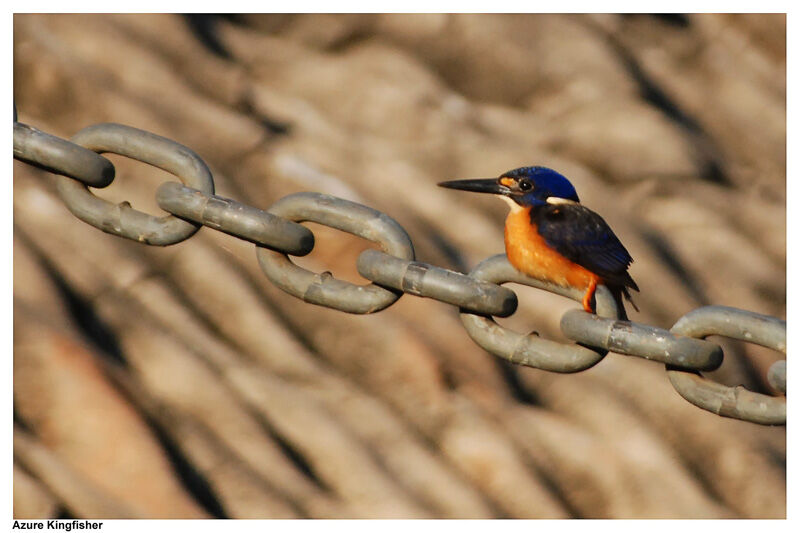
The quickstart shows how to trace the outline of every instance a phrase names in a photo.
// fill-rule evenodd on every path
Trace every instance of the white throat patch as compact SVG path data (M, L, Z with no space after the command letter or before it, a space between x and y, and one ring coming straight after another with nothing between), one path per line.
M512 199L506 196L498 195L497 197L509 204L510 208L511 208L511 212L515 212L524 209Z

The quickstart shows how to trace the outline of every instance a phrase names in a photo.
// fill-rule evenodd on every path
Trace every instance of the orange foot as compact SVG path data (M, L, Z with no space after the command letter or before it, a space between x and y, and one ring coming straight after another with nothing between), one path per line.
M594 276L590 282L582 302L585 311L591 313L595 313L591 306L591 301L596 289L598 281Z

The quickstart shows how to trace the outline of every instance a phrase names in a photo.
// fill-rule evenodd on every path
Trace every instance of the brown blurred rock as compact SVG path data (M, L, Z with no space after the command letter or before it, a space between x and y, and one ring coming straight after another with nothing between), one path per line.
M42 482L58 499L60 504L74 516L84 518L109 519L135 518L140 516L134 509L115 498L77 472L21 427L14 426L14 448L15 460Z
M13 514L15 519L41 519L54 518L58 511L58 501L43 485L15 463L13 470Z
M66 336L42 327L33 316L24 314L18 308L18 318L15 329L15 405L21 417L40 435L42 442L85 478L130 508L139 516L168 517L201 517L205 514L181 488L167 459L144 423L124 400L109 385L93 363L90 352Z

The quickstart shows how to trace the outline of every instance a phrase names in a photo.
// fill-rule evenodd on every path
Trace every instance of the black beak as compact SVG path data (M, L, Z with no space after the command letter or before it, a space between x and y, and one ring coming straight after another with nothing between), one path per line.
M438 186L448 188L473 192L486 193L501 195L510 195L511 189L502 185L495 179L466 179L464 180L458 180L442 182L438 183Z

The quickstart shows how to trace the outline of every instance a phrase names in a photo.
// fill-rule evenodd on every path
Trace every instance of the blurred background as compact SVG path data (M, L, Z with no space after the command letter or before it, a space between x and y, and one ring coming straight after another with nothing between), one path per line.
M252 245L207 228L175 247L155 248L107 235L74 218L55 194L52 174L14 161L14 512L17 518L74 517L656 518L785 517L785 427L767 427L718 417L688 404L672 389L661 365L615 354L579 375L559 375L507 364L472 343L452 306L409 296L375 315L355 316L303 303L272 286L259 270ZM287 194L308 189L370 205L402 223L415 244L418 260L465 272L487 256L503 252L502 225L507 206L493 199L436 188L446 179L490 177L523 165L547 165L570 177L584 203L607 219L635 259L630 271L641 288L632 320L666 328L691 309L712 303L786 318L786 83L784 15L311 15L216 16L142 15L15 15L14 20L14 95L20 121L65 139L95 122L119 122L167 137L194 149L212 168L218 194L264 209ZM118 179L96 195L159 215L153 192L169 175L141 163L112 155ZM298 264L360 283L354 260L369 242L310 223L318 246ZM772 394L764 376L779 353L719 339L726 361L710 378ZM502 325L560 340L559 317L578 303L512 284L520 299L519 311Z

